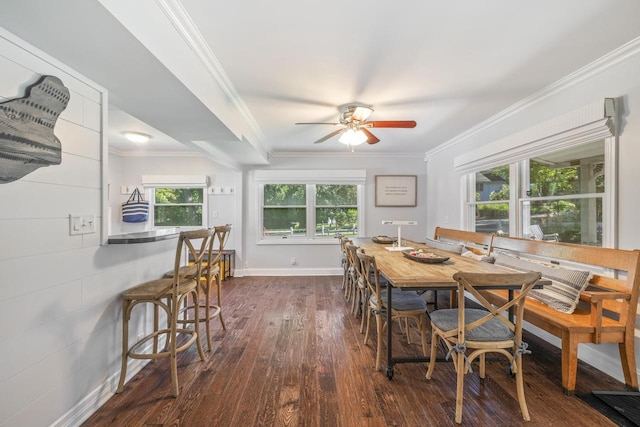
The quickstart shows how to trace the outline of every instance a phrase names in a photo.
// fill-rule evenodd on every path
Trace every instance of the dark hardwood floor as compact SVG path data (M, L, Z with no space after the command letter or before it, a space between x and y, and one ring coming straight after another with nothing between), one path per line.
M114 396L85 422L85 426L421 426L454 426L455 394L455 372L450 362L437 365L432 381L425 380L426 364L396 364L394 379L389 381L383 372L375 372L374 335L366 347L359 331L361 321L350 314L340 289L341 277L329 277L265 277L233 278L224 282L223 302L227 330L223 331L218 321L213 321L214 343L204 362L200 362L195 347L179 355L180 396L172 398L168 360L149 364L125 386L123 393ZM565 426L609 426L614 424L575 396L564 396L560 382L560 350L528 334L527 340L533 353L525 357L525 387L531 422L522 422L513 379L505 373L505 361L499 360L488 363L487 378L481 383L475 372L466 376L463 426ZM624 390L624 385L580 362L578 377L578 393L587 393L592 390ZM394 354L420 354L420 341L416 332L410 346L395 324Z

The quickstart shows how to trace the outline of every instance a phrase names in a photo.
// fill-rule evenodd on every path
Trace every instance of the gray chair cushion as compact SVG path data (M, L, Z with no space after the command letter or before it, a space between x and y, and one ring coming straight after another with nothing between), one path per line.
M426 245L435 249L438 249L457 254L461 254L465 248L463 244L457 244L450 242L443 241L426 238Z
M494 318L483 324L477 327L465 332L465 340L476 341L493 341L512 340L514 335L511 330L499 320ZM450 331L458 328L458 309L441 309L430 313L430 317L432 324L444 331ZM488 312L484 310L474 309L465 309L465 324L468 324L485 316Z
M394 310L399 311L409 311L425 309L426 311L426 303L423 298L422 298L414 292L401 290L396 288L392 288L392 305ZM381 290L381 297L385 304L387 300L387 289ZM372 295L371 299L373 303L377 304L376 295Z
M580 293L587 287L592 276L591 272L558 267L531 261L500 253L496 256L495 264L501 266L524 272L534 271L541 272L543 279L550 280L552 284L540 290L532 289L527 296L537 300L561 312L572 313L578 304Z

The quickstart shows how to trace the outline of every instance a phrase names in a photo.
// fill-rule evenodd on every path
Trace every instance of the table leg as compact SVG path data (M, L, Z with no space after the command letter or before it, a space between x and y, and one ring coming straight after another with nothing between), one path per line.
M513 323L515 323L515 315L514 308L513 306L508 309L509 320ZM511 301L513 300L514 296L514 290L512 289L508 289L508 300Z
M391 311L392 303L392 287L390 282L387 287L387 352L387 361L386 374L388 379L391 380L393 377L393 370L392 343L392 309Z

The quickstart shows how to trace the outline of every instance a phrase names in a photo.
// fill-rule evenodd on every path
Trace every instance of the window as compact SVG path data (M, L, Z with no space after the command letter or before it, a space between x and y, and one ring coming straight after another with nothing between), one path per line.
M617 165L616 131L617 119L615 98L604 98L510 135L457 156L454 161L455 168L462 176L465 207L464 215L468 229L475 229L507 233L499 222L505 220L495 212L486 212L491 208L505 213L508 206L508 233L513 236L551 238L564 242L611 247L616 247L616 185ZM505 177L508 169L508 186L487 194L484 187L495 182L495 175Z
M362 229L364 215L363 202L363 188L366 178L365 171L271 171L256 171L256 180L260 205L259 210L261 229L257 240L267 243L283 244L292 242L301 243L306 241L314 243L335 242L334 238L337 234L350 235L357 235Z
M207 226L207 188L209 180L207 176L201 175L142 175L142 183L146 190L146 194L150 204L150 217L148 223L154 228L172 227L199 228Z
M268 236L306 236L306 185L298 184L264 184L263 225L264 234Z
M532 234L527 225L539 225L545 234L557 236L559 242L578 243L602 246L603 201L605 190L604 141L599 141L576 148L556 152L534 158L528 162L528 181L525 181L526 195L520 202L523 215L523 235L528 237Z
M205 207L205 188L175 188L157 187L151 189L152 195L151 199L153 222L153 227L204 227L206 222Z
M475 218L475 230L481 232L490 233L505 234L509 234L509 203L510 193L509 166L505 165L485 171L479 172L475 174L475 183L476 191L474 195L474 200L470 201L469 206L472 210L471 218Z
M338 233L344 235L357 235L358 215L358 186L346 184L342 185L325 185L315 185L315 235L319 236L334 235Z
M476 189L472 199L467 201L469 228L477 231L507 235L515 231L515 235L532 238L536 237L531 225L537 225L543 233L543 238L562 242L603 246L603 216L606 191L605 172L605 141L597 141L566 149L554 151L508 165L499 166L469 175L473 182L468 185ZM522 190L511 199L510 188ZM511 227L512 223L517 224L516 230Z

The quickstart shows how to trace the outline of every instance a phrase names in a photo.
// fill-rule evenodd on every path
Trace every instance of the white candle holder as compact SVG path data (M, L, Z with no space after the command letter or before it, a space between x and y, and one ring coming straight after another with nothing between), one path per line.
M401 231L402 225L417 225L417 221L413 221L409 220L410 221L388 220L382 220L382 225L397 225L398 229L397 230L397 242L393 246L384 248L390 251L400 251L413 249L413 247L407 246L402 246L402 242Z

